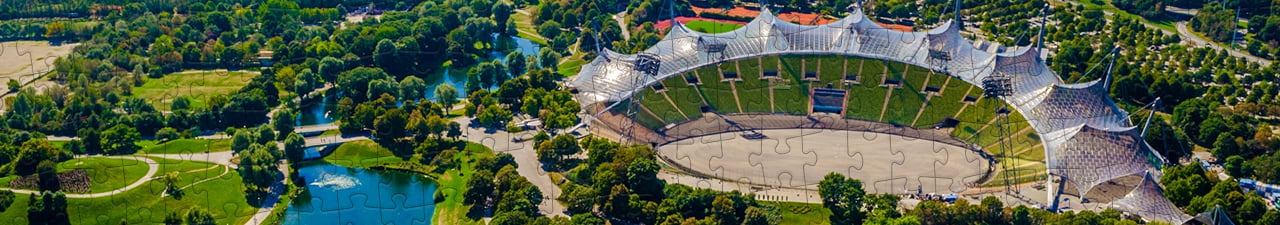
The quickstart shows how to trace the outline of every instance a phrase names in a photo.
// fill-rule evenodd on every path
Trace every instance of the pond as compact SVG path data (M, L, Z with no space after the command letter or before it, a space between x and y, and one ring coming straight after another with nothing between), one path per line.
M283 219L283 225L303 224L429 224L434 211L434 194L437 187L433 181L420 175L396 171L386 171L344 167L325 163L304 166L298 169L299 174L306 178L308 190L299 195L290 204Z
M338 119L330 115L335 108L339 99L336 95L327 95L319 100L311 100L302 104L296 125L301 126L327 124L334 122ZM469 94L465 92L467 71L472 67L455 68L449 67L438 70L433 74L421 78L428 83L430 87L425 96L426 99L435 99L434 89L436 85L448 83L458 89L458 96L464 98ZM499 37L495 36L497 41L495 49L501 49L492 51L482 57L479 62L498 60L506 63L506 55L509 49L517 49L526 56L536 56L542 46L527 39L516 37ZM494 86L485 88L492 91L498 87Z
M524 38L516 37L495 37L497 41L495 48L501 50L492 51L482 57L478 62L484 62L491 61L496 59L506 64L506 60L507 49L515 48L521 52L526 56L536 56L541 47L540 45ZM467 78L467 72L471 67L456 68L450 67L439 70L433 75L422 78L431 86L446 83L451 85L457 88L459 92L459 97L464 97L470 93L465 93L465 86ZM435 99L435 95L432 90L425 94L427 99ZM492 87L485 87L485 89L492 90L498 88L494 86Z

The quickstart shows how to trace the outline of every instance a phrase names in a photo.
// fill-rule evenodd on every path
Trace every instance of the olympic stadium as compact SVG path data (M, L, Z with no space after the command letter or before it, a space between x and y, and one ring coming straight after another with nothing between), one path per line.
M1157 181L1164 159L1145 142L1143 121L1135 121L1108 96L1108 80L1068 84L1046 66L1039 45L1007 47L993 43L968 40L960 33L964 25L958 17L933 29L918 32L894 30L874 22L858 9L836 22L819 25L800 25L779 19L766 8L744 27L725 33L700 33L675 23L662 40L647 50L634 54L623 54L604 49L569 82L570 88L589 115L584 124L592 133L631 143L652 145L666 165L689 173L769 187L812 189L825 173L836 172L863 180L869 191L883 193L971 193L994 189L1005 190L1038 182L1046 197L1027 196L1049 208L1066 208L1064 201L1070 196L1089 199L1096 209L1112 208L1153 221L1181 224L1191 219L1164 197Z

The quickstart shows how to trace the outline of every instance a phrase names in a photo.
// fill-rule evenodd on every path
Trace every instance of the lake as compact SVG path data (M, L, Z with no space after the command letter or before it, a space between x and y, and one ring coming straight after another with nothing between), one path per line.
M335 109L339 94L331 94L319 99L302 102L296 124L298 126L317 125L335 122L337 118L330 114ZM449 67L443 68L428 76L418 76L430 85L424 98L435 100L434 87L440 84L449 84L455 87L458 91L459 98L464 98L470 93L465 93L465 88L467 72L471 67L456 68ZM481 62L497 60L507 63L506 55L509 49L519 50L526 56L536 56L542 46L527 39L516 37L496 37L495 49L503 49L498 51L492 51L482 57ZM498 86L492 86L485 89L494 90Z
M434 211L434 194L437 187L434 181L420 175L396 171L387 171L345 167L326 163L305 166L298 169L299 174L306 178L308 191L299 195L290 204L283 219L283 224L289 225L314 224L429 224Z

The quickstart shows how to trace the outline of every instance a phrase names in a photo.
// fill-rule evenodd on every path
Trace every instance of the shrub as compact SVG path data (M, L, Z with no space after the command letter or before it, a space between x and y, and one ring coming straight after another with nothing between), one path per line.
M156 133L155 138L161 142L165 142L181 138L181 136L176 129L170 127L166 127L161 129Z

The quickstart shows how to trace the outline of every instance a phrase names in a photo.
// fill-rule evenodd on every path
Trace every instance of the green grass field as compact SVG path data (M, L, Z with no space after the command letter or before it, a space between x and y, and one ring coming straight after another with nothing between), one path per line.
M203 107L207 98L217 95L228 95L233 94L248 83L257 74L245 72L199 72L201 73L177 74L170 74L158 79L148 79L144 85L133 89L134 96L145 99L155 105L160 110L168 110L171 100L181 96L185 96L191 99L192 107Z
M405 161L395 155L389 150L370 140L361 140L357 141L347 142L339 146L334 151L324 158L324 161L337 165L349 167L359 167L363 168L372 166L405 162Z
M456 161L461 162L458 169L447 170L442 174L437 175L437 180L439 187L437 191L452 190L456 193L445 193L446 200L440 201L435 205L436 212L433 216L433 224L484 224L483 220L474 220L468 217L467 213L470 209L472 205L464 205L463 197L460 193L465 193L468 188L466 182L475 171L474 167L475 159L486 157L494 157L494 152L487 147L476 143L467 142L465 151L469 154L455 154Z
M689 86L682 78L677 76L663 81L662 82L667 89L666 93L667 95L685 115L688 118L693 119L702 117L700 110L700 108L704 103L701 97L693 86Z
M721 81L721 76L718 67L712 66L700 68L694 72L699 78L702 83L699 88L703 96L714 109L720 113L740 113L740 111L732 88L728 82Z
M945 87L939 83L936 87L942 87L940 95L931 97L924 109L916 120L913 126L927 128L931 127L945 118L954 116L964 105L962 101L971 87L973 86L959 79L940 74L934 74L929 83L934 84L936 80L940 83L946 83ZM951 79L949 83L945 81Z
M215 175L221 173L221 168L207 169L215 165L214 163L196 161L184 160L178 160L156 157L148 157L160 164L156 176L160 176L172 172L178 172L182 173L191 172L195 170L201 170L208 169L212 175Z
M68 199L68 213L73 224L118 224L124 221L128 224L159 224L171 212L183 213L193 207L204 208L213 214L219 224L244 224L257 209L247 203L239 174L233 172L219 179L214 179L184 189L185 196L181 199L170 197L159 197L164 189L164 184L158 180L147 182L143 186L109 197L82 199ZM181 179L188 182L204 179L206 175L199 173L180 174ZM10 211L15 209L25 207L11 207Z
M885 66L882 60L864 59L859 63L859 85L854 85L851 87L847 97L849 100L846 107L846 117L867 120L878 120L884 105L884 97L887 93L887 88L879 87L884 77Z
M133 183L142 178L150 167L144 162L131 159L108 158L100 157L93 157L89 158L78 158L59 163L57 169L59 173L65 172L77 169L84 169L91 179L90 193L96 193L105 192L121 188Z
M885 122L896 124L910 125L919 111L925 100L926 96L920 93L924 86L926 77L930 72L922 68L899 63L891 63L889 66L890 76L903 81L900 88L896 88L892 91L883 120Z
M740 70L739 75L743 81L736 83L739 97L743 100L744 110L750 112L771 112L775 109L771 102L771 98L769 81L761 79L762 70L758 59L746 59L735 62Z
M536 27L532 23L533 19L530 15L526 15L518 12L513 12L510 18L514 21L517 26L518 36L532 41L547 47L548 44L547 40L537 35ZM525 8L526 11L533 12L538 12L532 7L528 7L530 8Z
M663 94L657 93L651 88L645 88L642 92L643 99L641 99L641 104L664 121L683 121L688 119L680 112L676 108L672 102L668 101L666 97Z
M223 151L230 151L231 139L178 139L149 146L140 151L140 153L149 154L167 154L190 153L216 152Z
M744 25L737 24L723 23L711 21L693 20L683 24L684 26L689 28L692 30L704 33L722 33L732 31L739 28Z
M842 88L841 80L845 73L845 64L848 58L843 56L823 56L817 58L820 62L820 67L818 71L819 78L820 80L819 87L825 87L831 83L833 88Z
M788 202L758 201L760 204L777 208L781 215L781 220L779 224L808 224L812 225L827 224L831 224L828 217L832 215L831 211L819 204Z

